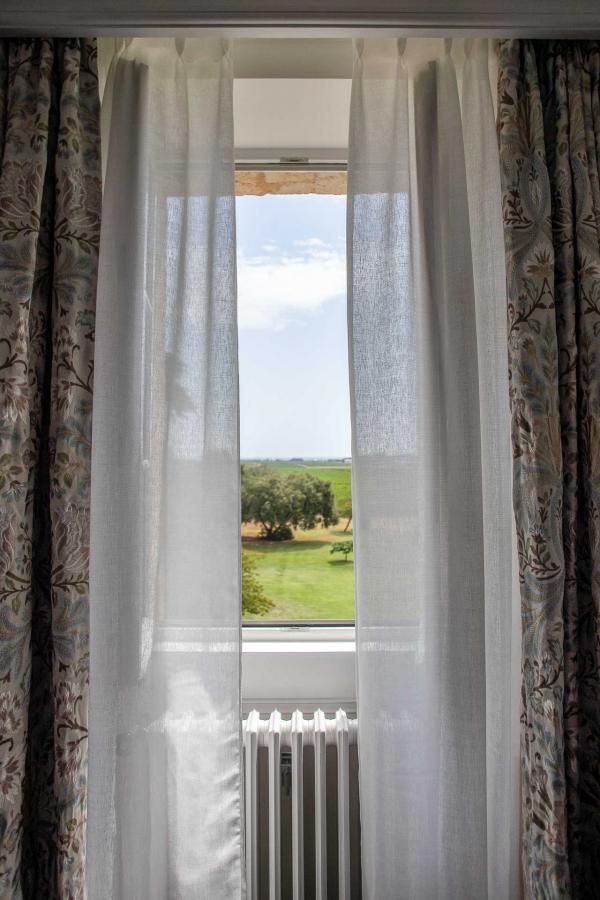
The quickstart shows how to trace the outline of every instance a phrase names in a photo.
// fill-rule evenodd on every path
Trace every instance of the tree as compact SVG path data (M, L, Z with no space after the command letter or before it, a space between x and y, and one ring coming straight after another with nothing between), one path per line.
M348 562L348 557L353 551L353 541L349 540L349 541L338 542L333 544L330 551L330 554L341 553L344 557L344 562Z
M249 551L242 549L242 615L252 614L257 615L263 615L269 611L274 605L266 596L257 574L257 566L256 561Z
M352 522L352 498L347 498L340 503L339 511L340 517L347 519L346 525L344 527L343 531L347 532Z
M265 465L243 465L241 469L242 522L255 522L261 526L261 536L267 540L287 540L293 538L293 529L309 530L319 526L328 527L338 522L332 485L308 473L282 475Z

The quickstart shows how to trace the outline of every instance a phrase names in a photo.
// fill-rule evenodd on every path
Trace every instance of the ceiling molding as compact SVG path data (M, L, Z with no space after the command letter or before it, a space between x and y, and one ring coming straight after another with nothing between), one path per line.
M399 36L408 34L426 36L443 34L465 35L555 37L600 37L600 3L596 0L430 0L425 4L414 0L315 0L218 0L152 0L19 0L3 0L0 12L0 34L42 34L50 36L80 34L153 34L220 35L236 37L316 36L347 37L357 33Z

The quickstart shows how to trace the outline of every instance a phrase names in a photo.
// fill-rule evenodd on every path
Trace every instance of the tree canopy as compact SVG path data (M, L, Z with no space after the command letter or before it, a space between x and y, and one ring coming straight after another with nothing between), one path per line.
M283 475L267 466L244 464L241 470L242 522L256 522L261 527L261 536L268 540L286 540L292 538L294 528L308 530L320 526L327 527L337 523L338 519L331 483L322 480L308 472Z

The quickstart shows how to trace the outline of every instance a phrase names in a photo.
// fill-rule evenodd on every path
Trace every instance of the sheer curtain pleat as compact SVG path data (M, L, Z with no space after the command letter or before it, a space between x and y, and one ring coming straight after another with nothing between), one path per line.
M239 479L235 273L235 232L231 61L223 42L134 39L113 60L104 101L105 183L96 340L96 389L92 481L90 727L88 890L90 900L238 899L241 893L239 652L240 648Z
M496 96L496 68L492 67L493 81L491 85L485 41L465 43L467 54L462 72L462 113L476 316L480 414L484 559L485 571L487 818L489 898L511 898L520 896L519 856L520 762L521 616L518 562L512 500L512 462L506 332L506 266L497 248L504 242L501 208L501 182L493 100Z
M353 486L356 552L359 737L364 896L370 900L462 900L467 897L513 900L518 894L518 605L514 591L504 269L499 176L486 42L359 41L356 46L350 129L349 186L349 315L353 432Z

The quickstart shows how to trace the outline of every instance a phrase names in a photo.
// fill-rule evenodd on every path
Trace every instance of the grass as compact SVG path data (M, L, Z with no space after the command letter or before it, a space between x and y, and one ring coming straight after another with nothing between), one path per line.
M257 563L257 575L269 599L274 603L274 607L266 617L251 616L247 619L272 620L354 620L354 569L352 557L346 563L341 556L330 554L331 545L336 542L352 539L352 528L344 532L345 520L341 519L337 525L327 529L319 528L304 532L296 530L294 540L283 542L268 542L258 538L258 529L251 525L243 526L242 534L244 548L251 553ZM338 507L343 509L344 502L351 498L350 465L341 461L330 460L323 462L269 461L268 465L285 475L310 470L312 474L331 483Z

